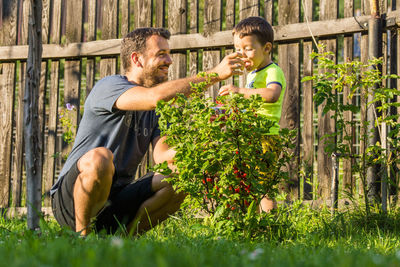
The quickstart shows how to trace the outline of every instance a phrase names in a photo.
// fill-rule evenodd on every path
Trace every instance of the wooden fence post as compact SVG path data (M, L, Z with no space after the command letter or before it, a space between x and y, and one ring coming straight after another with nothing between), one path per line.
M299 164L300 121L300 79L299 81L300 71L299 63L300 47L298 42L287 44L278 44L278 63L284 72L286 77L286 90L282 110L282 115L280 123L282 128L287 128L291 130L296 129L297 131L297 136L294 141L295 143L294 153L295 157L292 162L288 164L290 179L288 186L291 199L298 199L300 195L300 189L298 172ZM278 11L279 9L278 19L279 25L285 25L299 22L300 6L300 2L295 0L282 0L278 2Z
M313 86L312 81L302 83L303 93L303 131L302 135L303 141L303 160L302 162L304 171L303 186L303 199L309 200L313 198L312 194L313 190L314 170L313 168L314 164L314 113L313 90ZM313 75L313 63L310 57L311 56L313 44L311 40L307 40L303 42L303 76L309 76ZM304 15L306 21L311 22L313 13L312 11L313 7L313 0L308 0L303 2Z
M0 183L0 208L6 208L9 206L10 194L11 159L12 129L12 118L14 98L15 76L15 62L9 63L0 63L0 69L2 72L0 79L1 84L0 91L0 97L1 101L0 106ZM0 29L0 45L15 45L17 38L17 1L4 1L2 7L2 26Z
M379 8L379 0L370 0L371 12L371 18L368 24L368 30L369 42L368 49L369 59L378 58L381 56L382 50L382 37L381 20ZM367 170L368 196L370 204L371 203L377 200L379 191L377 182L377 178L378 166L370 166ZM375 118L376 110L374 105L369 105L367 112L367 119L368 123L367 132L369 133L368 142L369 145L375 145L378 140L378 134L377 129L375 126ZM367 103L371 103L374 98L374 94L369 91ZM372 88L367 89L371 90Z
M335 121L331 118L332 114L332 111L328 112L329 113L323 115L324 104L321 104L318 108L318 150L317 154L318 170L318 176L319 186L318 191L321 198L325 200L329 198L331 192L330 187L330 183L332 175L332 162L331 155L325 152L326 142L327 141L323 136L327 134L333 134L335 130ZM337 19L338 5L338 1L324 0L320 0L320 20ZM337 45L337 38L325 40L321 42L326 45L326 50L332 52L336 51ZM328 141L332 142L335 140L330 140ZM336 58L336 52L335 55Z
M29 49L27 65L24 104L24 123L25 129L24 133L25 141L27 184L27 204L28 212L27 223L29 229L36 229L39 225L39 214L41 211L41 189L42 167L42 153L39 138L41 138L41 131L39 123L39 109L38 105L41 69L42 41L42 0L31 0L31 10L29 28Z

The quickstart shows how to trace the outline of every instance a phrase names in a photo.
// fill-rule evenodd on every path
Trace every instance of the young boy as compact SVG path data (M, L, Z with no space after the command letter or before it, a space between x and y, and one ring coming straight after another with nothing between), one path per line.
M246 88L239 88L231 84L221 87L219 91L219 95L225 95L231 93L239 93L244 95L247 99L252 95L259 94L265 101L262 107L257 113L264 116L268 119L274 121L275 125L270 130L270 136L262 141L264 152L271 151L278 157L280 152L276 147L278 140L279 128L283 99L286 87L286 81L282 69L271 60L271 55L274 36L273 30L270 24L264 19L260 17L249 17L239 22L233 30L234 45L237 52L241 53L244 66L249 73L247 76L247 83ZM269 211L275 206L275 202L265 197L260 202L262 210Z

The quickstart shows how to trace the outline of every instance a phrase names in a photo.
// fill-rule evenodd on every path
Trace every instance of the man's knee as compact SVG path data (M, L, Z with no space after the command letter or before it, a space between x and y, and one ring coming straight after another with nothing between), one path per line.
M78 164L78 168L81 173L85 177L91 177L95 183L105 183L111 185L112 180L115 170L113 162L113 156L112 152L108 149L103 147L99 147L89 151L79 160Z

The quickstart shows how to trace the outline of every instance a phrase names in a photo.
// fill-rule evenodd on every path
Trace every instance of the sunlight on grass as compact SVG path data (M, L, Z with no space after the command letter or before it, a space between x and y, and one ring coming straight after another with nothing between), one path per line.
M181 212L142 236L130 237L119 235L114 236L90 234L87 238L81 238L74 232L60 228L53 219L42 220L40 233L26 230L26 221L22 219L7 220L3 217L0 221L0 266L138 266L398 266L400 262L400 211L391 211L386 215L374 213L368 218L360 211L340 213L331 218L329 211L324 209L318 211L303 207L298 202L289 207L281 207L268 217L268 225L260 235L250 240L245 240L235 233L222 237L212 225L185 212Z

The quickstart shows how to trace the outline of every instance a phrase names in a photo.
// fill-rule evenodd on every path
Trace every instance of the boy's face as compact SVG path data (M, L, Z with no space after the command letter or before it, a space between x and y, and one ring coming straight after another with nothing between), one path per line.
M242 54L243 58L242 58L245 63L245 67L247 71L251 71L262 68L267 65L271 61L270 56L270 52L272 47L272 43L266 43L263 47L260 43L255 35L248 35L240 38L238 34L234 34L234 44L236 51Z

